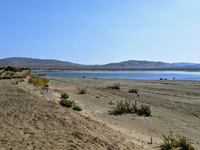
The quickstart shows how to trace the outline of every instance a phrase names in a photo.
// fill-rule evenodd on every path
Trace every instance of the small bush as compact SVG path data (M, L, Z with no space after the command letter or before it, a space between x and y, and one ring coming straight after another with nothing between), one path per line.
M119 101L121 102L117 103L117 105L115 109L114 110L114 114L119 114L128 113L132 113L133 109L131 106L131 105L130 101L124 101L126 102Z
M96 96L96 98L101 98L98 96Z
M137 114L141 116L147 116L147 117L151 116L151 112L150 105L149 106L145 105L142 104L140 108L140 109L137 110Z
M169 133L171 134L167 135L169 136L163 135L164 140L162 145L160 146L161 148L161 150L164 150L177 149L177 148L181 150L195 150L195 149L192 145L192 144L187 138L183 137L179 137L179 139L178 140L173 137L172 132Z
M66 108L71 108L76 111L82 111L82 108L79 106L73 101L65 99L61 100L58 102L63 106L68 107Z
M108 86L108 88L116 90L120 90L120 84L115 84L112 86Z
M76 106L73 107L73 110L80 111L82 111L82 108L81 107L76 105Z
M78 88L78 93L81 94L86 94L87 92L87 87L83 87L79 88L78 86L77 90Z
M174 148L176 141L172 134L172 132L170 132L170 135L166 136L167 135L163 135L164 141L162 146L161 144L161 150L168 150Z
M149 106L145 105L142 104L139 109L137 106L137 101L135 101L135 104L131 104L131 102L130 101L126 101L124 102L120 101L119 103L118 101L116 107L113 108L113 112L112 113L116 115L124 114L129 113L135 113L141 116L143 116L147 117L151 116L151 112L150 105Z
M75 102L70 100L64 99L62 100L59 101L59 102L62 106L66 106L66 107L70 108L75 106Z
M49 87L48 82L49 84L49 80L45 78L37 77L32 77L34 78L30 78L28 82L31 84L37 85L43 87Z
M177 147L179 147L184 150L195 150L193 146L192 145L191 140L190 142L187 138L183 137L180 137L177 142Z
M66 99L70 98L68 97L70 96L66 93L62 93L64 94L61 94L61 98Z
M133 93L138 94L139 90L137 89L131 89L130 88L129 93Z

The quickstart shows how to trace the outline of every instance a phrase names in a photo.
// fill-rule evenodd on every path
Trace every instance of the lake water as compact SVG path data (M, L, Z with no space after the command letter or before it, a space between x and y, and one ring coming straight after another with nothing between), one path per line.
M81 78L85 76L87 78L109 78L128 79L154 79L156 80L161 78L165 79L166 78L170 80L171 80L175 77L176 80L200 80L200 72L193 72L175 71L48 71L50 72L44 71L46 72L38 72L46 74L47 77L58 77L77 78Z

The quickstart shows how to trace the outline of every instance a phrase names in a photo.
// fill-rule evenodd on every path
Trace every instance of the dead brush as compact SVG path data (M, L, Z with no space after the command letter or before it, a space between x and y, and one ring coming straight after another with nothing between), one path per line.
M131 89L130 88L129 93L133 93L138 94L139 91L138 88L133 88L135 89Z
M111 86L108 86L107 88L116 90L120 90L120 84L118 83L115 84Z
M77 87L78 91L78 94L86 94L87 92L87 87L85 86L81 87Z

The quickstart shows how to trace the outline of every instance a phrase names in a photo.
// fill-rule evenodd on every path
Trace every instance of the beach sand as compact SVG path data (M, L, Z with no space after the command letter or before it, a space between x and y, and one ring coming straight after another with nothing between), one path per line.
M159 145L163 142L163 134L169 134L171 130L175 136L184 136L191 140L196 148L200 149L200 81L183 81L169 80L165 81L157 80L142 80L108 79L93 79L71 78L50 78L50 89L59 93L66 92L70 95L71 99L80 104L84 111L81 113L95 120L104 123L108 126L120 132L125 137L137 144L141 147L149 149L158 149ZM112 109L114 105L110 105L110 101L115 104L120 101L124 101L129 100L133 102L137 101L138 103L149 104L151 105L152 117L143 117L131 114L127 114L118 116L111 115L107 112ZM77 88L83 87L87 86L87 94L83 95L79 94ZM121 90L116 90L106 88L117 83L121 84ZM127 92L133 88L139 89L139 98L136 94ZM149 144L152 136L153 144Z
M29 84L27 79L16 84L17 79L9 80L0 80L0 111L1 115L0 120L0 137L1 141L0 145L0 149L7 149L11 148L16 149L94 149L144 149L149 150L158 149L163 140L163 134L168 134L171 130L175 136L185 136L193 142L193 146L200 150L200 81L179 81L141 80L109 79L57 78L49 78L50 82L49 89L37 87ZM108 113L116 105L111 105L111 103L115 104L120 101L126 101L124 100L136 101L140 104L151 104L152 117L145 117L132 114L127 114L115 116ZM84 111L78 112L63 107L58 103L60 96L64 92L68 93L71 101L73 100L81 106ZM117 83L121 85L121 90L114 90L106 88ZM87 87L87 94L78 94L78 88ZM139 89L139 95L127 92L133 88ZM150 145L151 139L153 143Z

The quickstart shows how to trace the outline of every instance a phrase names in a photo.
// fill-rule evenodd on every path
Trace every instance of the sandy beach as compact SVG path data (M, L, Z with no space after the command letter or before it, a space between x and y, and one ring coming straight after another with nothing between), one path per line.
M24 80L19 79L5 80L0 80L0 109L1 116L0 119L0 140L0 149L91 149L144 149L148 150L158 149L163 140L163 134L168 134L171 130L175 136L185 136L193 142L193 146L200 150L200 98L200 81L176 81L144 80L108 79L58 78L49 78L50 82L48 89L35 86L28 84L28 78ZM136 101L140 104L151 104L152 117L145 117L132 114L119 115L117 116L109 114L109 111L116 105L117 101L126 101L124 100ZM83 110L82 112L77 112L61 106L58 102L60 99L60 94L65 92L68 93L71 100L73 100L81 106ZM121 84L120 90L114 90L106 88L117 83ZM78 94L78 88L87 86L87 94ZM139 91L139 94L129 93L128 90L136 87ZM152 137L152 144L150 143Z
M200 109L200 81L178 81L142 80L108 79L97 79L65 78L50 78L50 89L59 93L67 92L74 101L80 104L83 109L83 114L92 118L93 119L103 123L121 133L125 137L142 147L148 149L158 149L163 140L163 134L168 134L171 130L175 136L184 136L191 140L196 148L200 149ZM130 114L115 116L108 113L114 106L110 105L110 101L115 104L120 101L126 101L124 100L137 101L138 103L151 104L152 117L142 117ZM79 94L77 88L87 86L87 94L83 95ZM121 90L116 90L106 88L117 83L121 84ZM136 94L127 92L133 88L139 89L139 98ZM149 144L152 136L153 144Z

